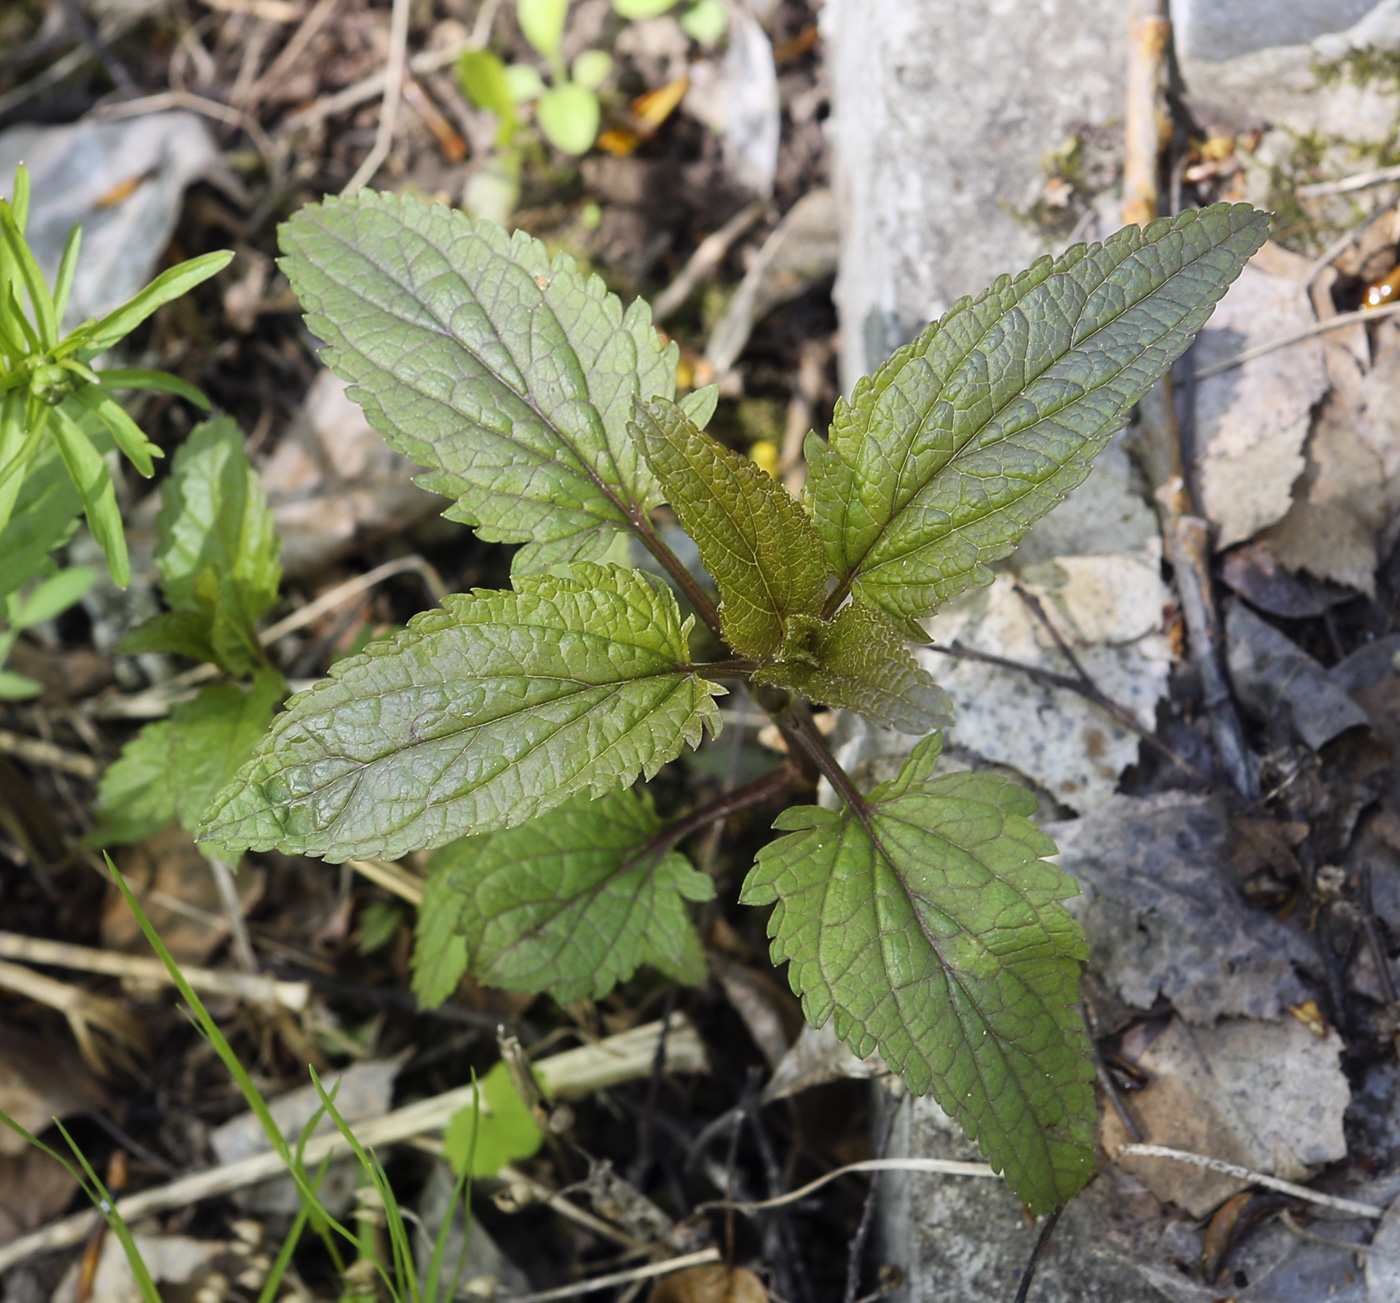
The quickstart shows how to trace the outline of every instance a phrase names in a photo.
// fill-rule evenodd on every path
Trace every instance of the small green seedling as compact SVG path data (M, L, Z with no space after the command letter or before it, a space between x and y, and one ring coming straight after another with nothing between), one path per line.
M282 228L283 265L334 368L391 446L425 466L420 484L453 500L446 513L494 541L517 544L510 590L462 593L333 667L328 678L295 698L209 809L200 834L221 844L343 860L438 849L418 928L419 997L440 1000L466 968L512 989L600 997L645 961L691 981L705 970L686 904L714 890L678 849L697 828L823 775L841 805L790 805L745 881L741 900L771 907L772 948L815 1026L828 1022L859 1057L877 1050L915 1092L932 1092L1033 1211L1053 1209L1082 1187L1093 1169L1094 1077L1078 1000L1084 936L1061 902L1077 892L1035 822L1033 795L994 772L935 772L951 702L905 646L943 601L991 580L990 567L1079 482L1134 405L1188 345L1269 229L1265 213L1224 203L1070 249L957 304L839 402L827 439L809 435L804 501L706 434L714 389L675 399L677 348L659 337L642 302L625 307L596 279L534 240L407 197L364 193L301 210ZM710 806L666 823L635 784L720 727L724 682L744 682L785 733L794 762ZM807 701L848 708L919 739L894 779L863 792L839 766L813 724ZM720 602L662 539L652 513L666 503L692 538ZM618 541L641 545L671 582L615 562Z
M723 0L687 0L685 11L679 18L679 24L686 35L701 45L709 46L719 41L728 28L728 13ZM659 17L670 12L676 7L678 0L613 0L613 10L622 17L631 20L641 20Z
M39 695L43 686L29 677L2 668L21 632L55 617L79 601L90 588L96 577L96 572L88 566L74 566L53 574L41 581L25 597L14 591L0 598L0 676L0 700L24 700Z
M11 200L0 199L0 532L8 525L30 468L40 461L46 434L56 448L78 497L94 538L102 545L113 581L123 587L130 581L130 570L122 519L104 453L107 437L144 477L153 475L153 459L162 456L113 395L141 388L177 394L207 410L208 402L199 391L169 373L138 369L93 370L93 363L163 305L184 294L223 268L233 255L227 251L208 254L169 269L122 306L98 320L88 320L63 336L60 330L77 269L82 229L75 226L68 237L54 286L50 289L25 238L30 196L29 172L18 168Z

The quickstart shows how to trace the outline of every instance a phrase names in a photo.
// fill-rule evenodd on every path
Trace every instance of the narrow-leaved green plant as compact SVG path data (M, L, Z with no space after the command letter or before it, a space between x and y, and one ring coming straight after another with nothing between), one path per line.
M1081 1187L1092 1169L1094 1108L1087 1040L1076 1008L1083 937L1060 902L1075 893L1021 788L996 775L934 772L951 704L905 646L942 601L990 579L989 567L1078 483L1133 405L1186 347L1267 231L1266 216L1246 206L1215 205L1049 258L955 306L839 403L828 439L810 436L805 502L703 432L716 398L709 390L675 401L676 348L661 341L642 302L625 308L600 282L532 240L407 197L368 194L302 209L283 229L284 266L333 367L390 445L425 467L419 483L454 500L447 514L495 541L517 544L511 591L463 593L332 669L327 679L294 699L206 815L201 834L217 843L343 859L439 848L419 926L418 993L441 1000L465 968L514 989L600 996L646 961L685 978L699 976L701 954L684 906L711 890L676 850L686 833L820 773L835 789L841 808L788 807L743 888L744 901L771 906L772 945L813 1023L828 1021L859 1056L877 1050L916 1092L931 1091L1034 1211L1053 1209ZM722 681L746 681L787 736L793 765L666 826L635 783L719 728ZM811 722L809 699L922 737L895 778L866 794L840 769ZM675 512L718 591L718 605L661 538L652 514L665 503ZM626 537L644 546L672 583L614 562Z

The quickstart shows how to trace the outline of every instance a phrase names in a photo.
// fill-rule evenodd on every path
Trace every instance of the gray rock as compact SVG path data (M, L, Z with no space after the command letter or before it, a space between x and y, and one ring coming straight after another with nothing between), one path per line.
M1017 213L1033 204L1042 190L1042 162L1079 126L1121 119L1128 11L1120 0L1048 0L1030 7L1012 0L967 4L952 0L828 0L822 13L832 90L837 193L845 241L835 296L843 323L842 379L845 388L962 295L980 292L999 274L1016 270L1048 250L1048 240Z
M1086 928L1091 966L1127 1004L1146 1010L1164 995L1189 1022L1208 1023L1226 1014L1269 1019L1281 1017L1286 1006L1306 998L1292 966L1312 958L1310 943L1296 929L1246 905L1235 884L1228 854L1229 824L1218 798L1169 793L1145 799L1119 795L1091 816L1046 827L1060 849L1061 866L1077 880L1083 894L1066 904Z
M1191 59L1222 61L1274 46L1305 44L1327 34L1341 32L1363 18L1374 6L1374 0L1263 0L1174 0L1170 6L1178 55Z

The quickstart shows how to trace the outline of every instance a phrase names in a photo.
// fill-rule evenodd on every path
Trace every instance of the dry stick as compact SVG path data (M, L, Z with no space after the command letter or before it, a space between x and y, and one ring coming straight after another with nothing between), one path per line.
M98 120L110 121L142 116L171 109L181 109L240 128L252 141L262 158L270 179L279 180L282 170L281 154L256 119L246 112L220 102L182 90L171 90L97 108L91 116Z
M1213 780L1146 728L1124 707L1107 696L1091 681L1047 670L1041 667L973 649L955 641L947 646L929 645L928 650L957 659L977 661L1022 674L1042 685L1075 692L1103 709L1126 729L1134 733L1165 758L1210 787L1215 787Z
M733 245L763 214L766 205L755 199L719 228L701 241L680 273L652 302L652 320L658 325L681 307L700 281L717 268Z
M374 859L363 860L353 859L345 862L348 867L388 891L398 896L416 907L421 907L424 897L424 885L422 880L404 870L397 864Z
M259 633L260 644L267 646L354 599L369 588L392 576L410 571L418 573L436 600L441 601L448 591L433 566L418 554L412 554L383 563L362 575L348 579ZM128 717L151 718L168 712L172 704L188 697L178 694L217 677L221 671L215 666L203 663L138 693L97 703L92 713L98 718Z
M1014 583L1014 590L1049 633L1057 648L1073 668L1079 685L1073 689L1110 714L1120 725L1136 734L1171 762L1204 782L1210 787L1215 787L1211 779L1140 723L1130 711L1106 695L1093 680L1070 645L1050 618L1039 598L1022 586L1019 581Z
M341 0L317 0L316 4L273 62L249 89L243 107L250 111L255 107L280 78L286 74L303 54L312 39L331 15Z
M1168 1147L1149 1144L1130 1144L1117 1149L1114 1159L1130 1156L1164 1158L1244 1180L1252 1184L1275 1190L1317 1205L1368 1218L1381 1218L1386 1211L1381 1207L1322 1193L1300 1185L1214 1158Z
M787 1194L758 1202L712 1201L696 1206L695 1213L718 1209L732 1208L736 1212L748 1214L764 1211L802 1200L830 1182L853 1173L894 1171L987 1178L997 1178L998 1174L986 1163L950 1160L907 1158L864 1160L842 1166Z
M171 982L168 971L160 960L4 932L0 932L0 958L106 975L163 985ZM216 995L264 1003L278 1003L294 1011L304 1009L310 1000L310 986L305 982L276 980L263 975L188 967L181 970L194 989Z
M46 741L0 729L0 753L11 755L32 764L52 769L94 782L100 775L102 767L93 757L71 751Z
M561 1098L577 1097L649 1072L661 1024L654 1023L539 1061L535 1066L545 1092ZM129 1223L138 1218L235 1191L286 1172L285 1164L276 1152L264 1152L118 1200L114 1211ZM357 1125L355 1136L364 1148L395 1143L443 1128L461 1109L476 1107L489 1114L485 1099L478 1100L475 1085L466 1085L398 1109L382 1117ZM0 1248L0 1273L38 1253L81 1244L98 1221L100 1215L94 1210L63 1219ZM669 1071L705 1071L704 1049L692 1025L679 1015L667 1039ZM342 1157L352 1152L347 1140L337 1131L311 1138L302 1154L307 1168L315 1168L325 1157Z
M341 198L352 196L370 180L387 157L392 143L403 85L409 20L409 0L393 0L390 25L389 52L385 73L383 98L374 145L354 175L341 192Z
M1400 313L1400 304L1390 304L1375 308L1365 308L1342 314L1289 333L1276 339L1242 351L1217 363L1201 368L1197 373L1197 380L1217 375L1262 356L1329 331L1353 324L1379 320Z
M1295 189L1295 194L1302 196L1323 196L1341 194L1372 187L1400 179L1400 166L1393 166L1357 174L1350 177L1332 181L1306 184Z
M547 1303L601 1290L656 1278L693 1267L721 1261L721 1254L717 1248L712 1247L697 1252L642 1266L543 1291L511 1297L510 1303Z
M1164 375L1139 404L1152 473L1167 559L1173 565L1192 654L1202 681L1220 763L1236 792L1249 802L1258 798L1258 781L1221 665L1218 627L1211 598L1210 556L1208 524L1193 513L1169 377ZM1129 51L1125 176L1134 177L1134 188L1123 211L1124 220L1144 223L1156 217L1159 203L1156 185L1160 148L1157 113L1171 31L1167 0L1136 0Z
M257 974L260 970L252 947L233 875L227 863L215 855L205 853L204 857L212 873L223 913L223 920L229 931L231 949L238 966L249 974Z
M848 1248L847 1272L844 1297L844 1303L855 1303L859 1286L861 1263L873 1220L875 1205L880 1183L879 1173L875 1173L872 1177L864 1202L859 1223ZM886 1115L877 1147L876 1158L882 1159L886 1156L899 1108L899 1102L890 1097L886 1091Z

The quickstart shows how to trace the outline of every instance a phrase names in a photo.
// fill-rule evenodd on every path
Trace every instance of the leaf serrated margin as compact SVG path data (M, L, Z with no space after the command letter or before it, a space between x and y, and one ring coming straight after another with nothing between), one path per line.
M725 689L698 676L688 664L687 632L673 596L634 570L578 562L565 573L518 576L514 592L478 592L447 598L443 609L416 616L406 629L333 666L329 678L290 701L255 754L215 803L200 832L206 839L336 859L379 855L387 858L439 845L467 832L483 833L517 824L582 792L601 795L640 773L646 777L721 724L713 698Z
M1079 962L1087 956L1082 934L1060 901L1078 892L1072 880L1042 858L1055 849L1029 818L1035 798L999 776L979 772L930 777L941 741L937 734L917 747L897 779L874 791L859 811L796 807L781 815L774 826L786 833L762 849L740 895L745 904L774 904L769 924L774 963L790 961L789 980L814 1026L832 1019L838 1036L861 1058L877 1048L916 1093L931 1092L1031 1208L1047 1212L1078 1191L1092 1172L1094 1104L1088 1046L1078 1008Z

